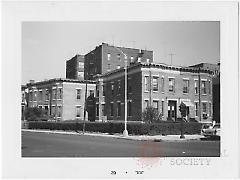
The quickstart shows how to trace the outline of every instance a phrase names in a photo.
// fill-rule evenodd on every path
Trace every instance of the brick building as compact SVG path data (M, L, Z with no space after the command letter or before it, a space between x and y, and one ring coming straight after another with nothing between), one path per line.
M82 55L78 55L78 54L76 55L72 58L70 60L66 61L66 78L69 79L74 79L83 80L84 78L84 56Z
M96 48L85 55L84 71L84 75L85 79L92 79L94 75L100 74L104 74L108 72L110 72L116 69L119 69L125 65L124 54L128 55L127 56L127 61L129 66L131 64L129 63L142 62L153 62L153 51L144 50L131 48L112 46L108 44L104 43L102 43L102 44L96 47Z
M29 107L36 107L45 109L48 115L52 116L52 118L59 120L72 120L79 119L79 120L83 119L84 106L85 100L85 90L86 84L84 80L64 79L59 78L57 79L52 79L44 81L36 82L32 82L27 84L27 93L29 98L27 103ZM87 89L88 89L87 96L91 93L95 93L96 85L94 81L89 81Z
M204 63L194 65L189 67L192 67L198 69L198 68L205 69L213 71L213 80L212 85L213 103L213 120L214 120L219 123L220 123L220 63L216 64Z
M179 106L182 101L187 105L188 113L187 120L193 118L200 122L199 114L201 113L201 121L208 122L212 120L212 71L202 69L199 71L193 68L185 67L177 67L160 64L150 63L141 63L143 62L133 64L128 67L128 121L141 120L141 114L147 106L152 106L157 109L162 115L162 120L171 120L176 121L179 116L180 118ZM97 106L97 115L101 120L103 115L104 119L113 120L124 120L124 91L125 87L124 80L124 68L122 68L100 75L96 76L96 80L97 84L96 88ZM200 78L201 89L199 89L199 80Z

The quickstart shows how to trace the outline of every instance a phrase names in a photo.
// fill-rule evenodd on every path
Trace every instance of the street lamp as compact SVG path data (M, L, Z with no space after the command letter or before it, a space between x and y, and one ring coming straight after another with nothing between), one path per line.
M125 65L124 70L125 68L125 116L124 121L125 119L124 124L124 128L123 135L124 137L128 136L127 125L127 55L120 49L116 47L114 47L118 50L124 55Z
M128 136L127 125L127 56L128 55L124 54L125 60L125 121L124 125L125 123L124 127L123 136L126 136L124 137Z

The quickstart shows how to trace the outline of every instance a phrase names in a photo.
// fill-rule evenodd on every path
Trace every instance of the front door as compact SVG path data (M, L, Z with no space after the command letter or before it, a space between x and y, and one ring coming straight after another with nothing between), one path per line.
M177 101L169 100L168 103L168 119L171 120L176 121L176 107Z

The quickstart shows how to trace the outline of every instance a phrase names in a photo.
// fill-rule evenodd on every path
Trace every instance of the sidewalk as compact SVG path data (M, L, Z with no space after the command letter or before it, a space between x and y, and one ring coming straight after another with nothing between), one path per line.
M196 134L197 135L184 135L185 137L185 139L180 139L180 135L168 135L164 136L160 135L151 136L147 135L130 135L126 137L125 137L121 134L117 134L111 135L107 133L102 133L92 132L94 133L85 132L84 135L91 136L106 137L122 139L134 140L143 141L154 141L158 142L163 141L182 141L197 140L201 140L199 139L204 137L204 136ZM83 135L82 132L77 133L77 132L58 131L42 130L23 129L22 130L22 131L29 132L47 133L50 134L57 134L76 135Z

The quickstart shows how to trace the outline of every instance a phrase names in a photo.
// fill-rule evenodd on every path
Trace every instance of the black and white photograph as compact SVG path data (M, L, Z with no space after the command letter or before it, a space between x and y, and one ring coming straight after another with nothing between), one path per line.
M235 178L239 176L239 126L238 115L239 67L238 58L237 3L219 2L130 2L47 2L3 2L3 31L2 96L2 109L3 171L5 177L24 178L181 178ZM10 162L15 162L11 171L9 168ZM177 172L170 173L173 167Z
M22 29L22 111L22 157L140 157L170 157L192 156L199 157L220 157L220 51L220 22L179 22L140 22L124 22L76 22L72 23L62 22L22 22ZM147 142L156 142L148 147Z

